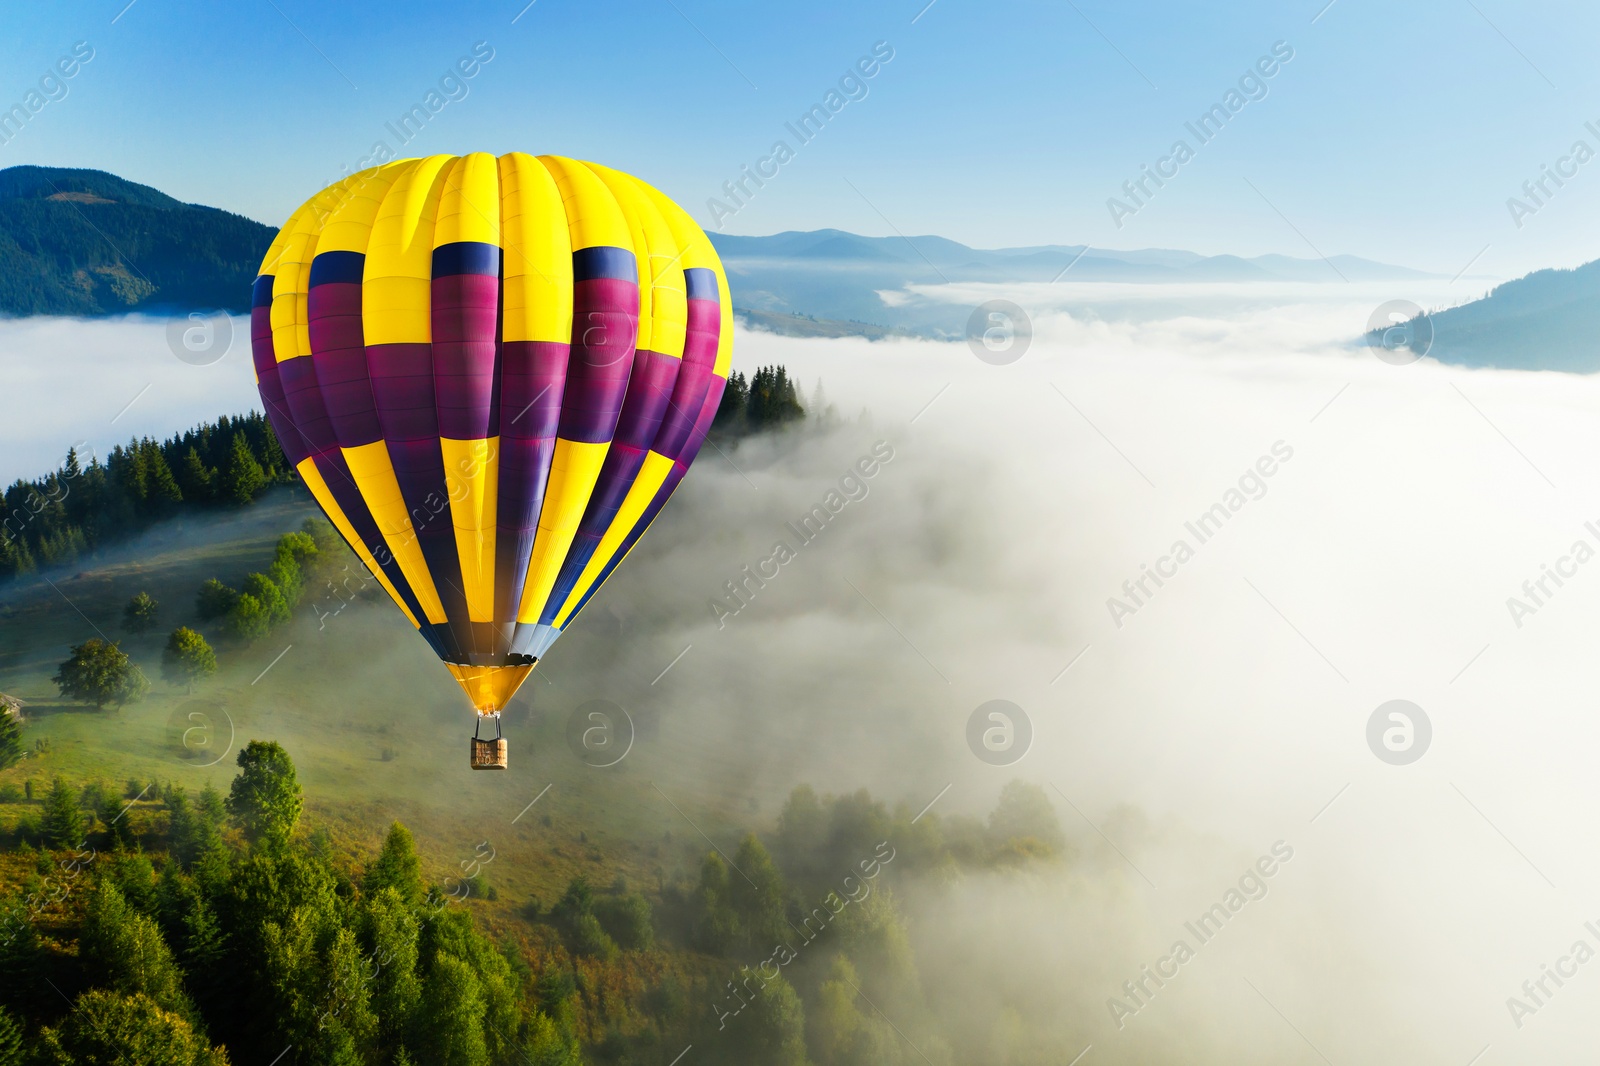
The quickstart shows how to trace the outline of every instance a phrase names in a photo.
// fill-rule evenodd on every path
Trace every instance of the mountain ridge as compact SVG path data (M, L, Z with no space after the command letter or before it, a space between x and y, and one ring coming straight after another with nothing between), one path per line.
M1432 338L1425 353L1442 363L1472 367L1593 373L1600 370L1600 259L1571 268L1545 268L1502 283L1477 300L1425 314ZM1363 336L1367 344L1379 343L1378 330Z
M243 312L249 308L251 282L276 230L240 215L208 206L183 203L161 191L100 170L22 165L0 170L0 313L96 316L137 311L197 309Z
M813 230L791 230L764 236L708 234L723 260L762 261L766 260L829 261L835 263L900 263L940 270L956 269L986 275L962 280L1050 281L1061 271L1068 268L1077 280L1131 280L1142 271L1149 281L1225 280L1230 281L1275 280L1309 281L1336 280L1347 270L1367 279L1415 280L1444 276L1347 255L1304 259L1278 254L1244 257L1225 254L1213 256L1178 249L1100 249L1084 245L1046 245L978 249L938 235L871 237L831 228ZM1022 277L1010 269L1027 264ZM1095 276L1110 271L1117 277Z

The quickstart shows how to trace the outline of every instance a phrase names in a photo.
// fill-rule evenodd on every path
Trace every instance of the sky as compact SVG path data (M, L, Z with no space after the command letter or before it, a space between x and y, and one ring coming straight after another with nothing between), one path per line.
M0 163L95 167L275 225L322 186L371 159L380 140L395 155L523 150L603 161L655 183L711 228L742 235L830 227L877 235L936 233L980 247L1084 243L1111 248L1176 247L1212 254L1359 255L1450 275L1501 277L1594 259L1590 237L1600 216L1600 164L1571 157L1577 140L1600 152L1592 56L1600 11L1588 3L1437 0L1397 5L1348 0L1211 5L1070 0L872 0L744 3L725 0L398 2L372 7L277 0L218 5L147 0L94 2L19 8L0 44L0 107L20 101L82 41L94 54L0 151ZM438 95L443 104L405 143L387 126L425 98L474 47L492 57ZM848 82L823 130L804 143L787 129L866 58L872 77ZM722 186L770 155L781 138L793 152L744 202L729 201ZM1247 78L1223 131L1203 141L1185 128ZM1133 200L1122 189L1149 165L1172 176ZM1561 184L1523 192L1548 166L1568 173ZM1262 57L1270 78L1247 79ZM1175 161L1180 138L1193 156Z

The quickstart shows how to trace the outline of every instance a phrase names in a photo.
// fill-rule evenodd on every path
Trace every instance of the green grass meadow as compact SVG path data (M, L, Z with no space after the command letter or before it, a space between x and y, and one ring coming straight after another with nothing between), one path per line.
M487 910L510 912L532 897L548 906L576 873L607 884L619 874L648 887L693 874L708 845L700 830L727 848L757 808L752 800L712 790L722 775L674 775L685 761L646 726L626 759L610 769L587 766L566 745L567 718L586 699L604 695L603 683L560 665L537 669L505 715L511 769L502 773L473 773L466 764L473 716L463 694L394 605L345 550L309 569L306 589L292 621L252 644L234 643L197 619L194 593L209 576L233 585L270 562L275 541L317 512L303 491L278 490L271 499L220 517L171 521L93 562L17 582L0 594L0 691L25 701L25 743L44 747L0 775L0 784L34 780L37 794L57 774L78 785L95 780L120 790L128 779L170 781L195 791L209 783L226 792L238 749L250 739L279 740L291 752L306 791L308 821L326 827L341 850L369 855L392 820L412 828L428 874L442 879L486 840L496 851L483 876L499 891ZM98 634L119 642L152 682L141 702L100 710L60 698L51 677L72 646ZM179 624L201 629L217 650L220 671L188 692L161 679L160 656L167 634ZM120 628L123 605L141 590L160 602L160 625L148 634L129 635ZM625 658L625 649L603 649L603 621L574 660L594 660L596 650ZM30 805L0 803L0 828L11 830ZM567 640L579 647L582 621Z

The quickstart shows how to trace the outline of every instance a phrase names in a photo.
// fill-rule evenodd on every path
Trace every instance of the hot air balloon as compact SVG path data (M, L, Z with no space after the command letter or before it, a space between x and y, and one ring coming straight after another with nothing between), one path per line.
M324 189L292 214L269 249L253 287L252 349L260 396L284 451L328 518L463 688L478 716L470 751L474 770L506 767L500 712L537 663L633 547L678 486L703 444L725 387L731 356L731 307L725 273L706 235L678 205L637 178L598 165L559 157L476 154L400 160L361 172ZM479 736L492 717L495 737Z

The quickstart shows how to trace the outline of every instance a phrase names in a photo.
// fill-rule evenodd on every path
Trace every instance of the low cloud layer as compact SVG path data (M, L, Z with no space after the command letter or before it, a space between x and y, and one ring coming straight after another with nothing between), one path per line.
M1081 313L1082 291L954 293L972 302L1004 295L1030 308L1035 336L1021 361L987 366L963 345L740 336L739 366L781 362L808 388L820 378L837 418L793 434L704 452L671 508L542 665L528 699L558 718L587 698L610 698L653 726L631 758L684 803L771 814L794 783L873 794L946 813L984 814L1015 775L1043 785L1080 854L1074 864L913 893L914 939L928 983L964 993L962 1025L1002 1033L1062 1064L1092 1044L1083 1062L1470 1062L1586 1062L1600 990L1600 965L1584 965L1532 1001L1524 990L1584 939L1600 950L1600 864L1586 842L1597 799L1594 646L1600 635L1600 561L1576 561L1578 540L1599 548L1600 381L1556 375L1389 365L1348 344L1373 308L1396 292L1196 293L1197 306L1096 320ZM399 683L450 706L451 686L400 624L392 657L340 663L351 694ZM967 747L968 718L992 699L1015 702L1032 721L1032 750L1013 766L986 765ZM1432 721L1431 747L1409 766L1383 761L1368 745L1368 719L1393 699L1413 701ZM249 368L230 357L211 369L175 365L174 382L217 370L212 397L246 396ZM1134 1001L1124 988L1182 941L1193 953L1161 988ZM1235 889L1249 900L1205 942L1186 928ZM391 607L377 603L329 625L393 625ZM1258 882L1241 880L1280 843L1294 853ZM458 778L459 746L437 757ZM59 337L92 337L97 326L71 325ZM1538 1008L1513 1020L1511 996ZM1139 1009L1114 1018L1113 996ZM111 384L93 402L115 410Z
M6 417L0 424L0 484L38 476L58 466L70 445L81 444L103 457L112 445L148 435L160 438L204 420L261 408L250 363L248 318L220 318L193 323L146 315L110 319L34 318L0 319L0 351L6 387Z
M1099 1061L1468 1061L1487 1045L1502 1062L1579 1061L1600 992L1600 969L1523 991L1571 951L1600 911L1596 859L1582 844L1595 798L1592 643L1600 636L1600 571L1573 560L1600 508L1589 454L1600 442L1600 382L1566 376L1390 365L1347 343L1389 292L1261 307L1249 296L1206 315L1087 321L1033 300L1033 348L1015 365L987 366L959 345L744 338L741 360L784 363L806 383L820 377L847 422L803 443L706 454L673 512L598 604L634 626L641 683L693 644L652 693L732 793L806 780L834 790L860 786L919 805L951 783L940 810L982 812L1013 773L1045 785L1066 827L1098 857L1063 880L969 882L920 924L932 971L969 989L975 1014L1020 1010L1029 1038L1070 1057L1092 1042ZM732 619L708 606L879 439L896 449L869 487ZM1033 750L1014 768L987 767L966 748L966 721L978 704L1000 697L1021 706L1033 722ZM1295 850L1261 899L1203 949L1185 929L1280 840ZM1432 721L1431 748L1411 766L1385 763L1367 746L1368 718L1391 699L1414 701ZM1179 976L1118 1029L1107 1001L1184 938L1197 950ZM1559 563L1569 577L1546 582L1534 615L1507 604ZM1193 552L1162 585L1138 582L1182 541ZM1200 517L1237 496L1243 505L1199 527ZM1511 996L1537 1009L1512 1016Z

